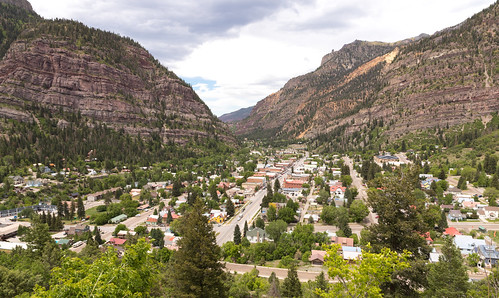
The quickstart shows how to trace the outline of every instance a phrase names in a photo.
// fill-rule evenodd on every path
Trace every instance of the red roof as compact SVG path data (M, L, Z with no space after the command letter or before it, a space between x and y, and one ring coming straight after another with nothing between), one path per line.
M302 188L304 182L299 180L284 180L284 182L282 188Z
M116 238L111 238L110 241L112 243L115 245L122 245L127 241L126 239Z
M448 227L450 228L446 228L443 234L446 235L456 236L457 235L461 235L461 234L457 229L453 227Z
M346 191L346 187L338 186L339 185L334 185L330 187L330 192L335 192L336 190L341 189L343 193L344 192Z

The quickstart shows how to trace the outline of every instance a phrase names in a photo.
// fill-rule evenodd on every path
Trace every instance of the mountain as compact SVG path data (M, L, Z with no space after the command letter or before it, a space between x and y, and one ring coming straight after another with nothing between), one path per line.
M16 6L25 10L31 13L34 13L34 11L29 1L25 0L0 0L0 3Z
M390 138L397 138L411 131L449 125L461 124L499 111L499 54L499 37L497 31L498 4L497 3L460 24L429 36L425 35L395 43L356 41L326 55L315 71L292 79L280 90L257 103L250 116L237 124L236 134L252 137L304 138L309 139L329 134L338 135L343 134L357 137L357 143L367 144L372 123L383 124L383 133ZM352 143L351 139L344 141Z
M56 121L58 129L72 126L65 114L75 114L89 127L100 125L134 136L159 138L163 144L172 143L183 144L204 139L213 139L234 145L235 140L224 123L218 120L190 86L161 64L145 49L132 39L89 27L79 22L67 20L45 20L34 13L27 1L1 0L0 13L0 30L5 33L0 35L0 67L0 117L30 123L40 123L40 109L47 110L51 121Z
M240 121L244 119L249 116L254 106L246 108L243 108L233 112L227 113L219 117L219 119L225 123L232 123Z

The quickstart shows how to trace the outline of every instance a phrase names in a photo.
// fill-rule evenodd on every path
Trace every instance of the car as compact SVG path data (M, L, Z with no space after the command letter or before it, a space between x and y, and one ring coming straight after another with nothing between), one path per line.
M138 214L136 214L135 217L140 217L140 213Z

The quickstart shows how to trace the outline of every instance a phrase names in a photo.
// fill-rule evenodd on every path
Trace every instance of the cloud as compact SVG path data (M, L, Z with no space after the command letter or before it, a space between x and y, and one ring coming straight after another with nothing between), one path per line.
M36 12L47 18L66 18L78 20L88 25L130 37L139 42L166 66L188 81L217 116L253 104L281 88L291 78L318 68L322 57L333 49L338 50L344 44L358 39L392 42L425 33L432 33L460 22L492 4L495 0L421 0L415 1L381 0L370 1L360 0L200 0L71 0L29 0Z

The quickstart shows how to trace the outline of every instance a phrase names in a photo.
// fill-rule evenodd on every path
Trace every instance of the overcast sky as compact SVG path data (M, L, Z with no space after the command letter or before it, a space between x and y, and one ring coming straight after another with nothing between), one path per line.
M268 95L277 91L291 78L314 70L319 66L322 56L357 39L361 40L393 42L424 33L430 34L447 27L455 25L492 4L494 0L333 0L139 0L30 0L35 11L45 18L65 18L77 20L94 27L128 36L139 42L166 66L192 85L196 91L217 116L245 107L251 106Z

